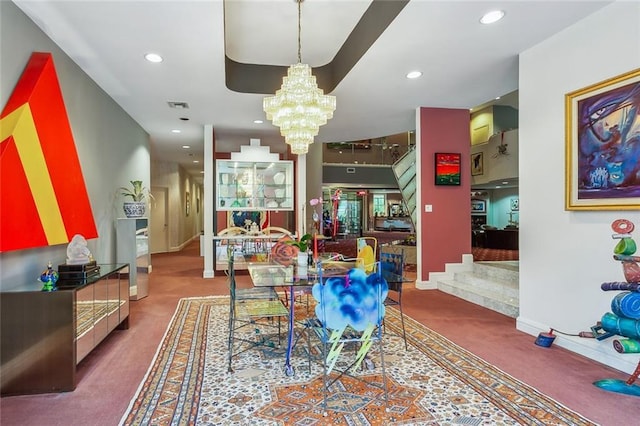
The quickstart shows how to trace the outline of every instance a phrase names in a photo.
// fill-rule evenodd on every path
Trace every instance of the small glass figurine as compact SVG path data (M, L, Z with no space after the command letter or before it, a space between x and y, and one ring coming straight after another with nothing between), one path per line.
M57 290L56 284L58 280L59 276L57 272L53 269L51 261L48 264L47 269L43 271L39 278L40 281L44 283L41 291L53 291Z

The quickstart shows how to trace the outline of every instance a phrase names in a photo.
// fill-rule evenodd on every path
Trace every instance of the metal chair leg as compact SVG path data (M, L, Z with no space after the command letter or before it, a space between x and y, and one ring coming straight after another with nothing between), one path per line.
M402 306L402 288L399 293L398 299L398 303L400 312L401 320L402 332L405 345L405 350L408 350L408 346L406 336L405 326L404 317Z

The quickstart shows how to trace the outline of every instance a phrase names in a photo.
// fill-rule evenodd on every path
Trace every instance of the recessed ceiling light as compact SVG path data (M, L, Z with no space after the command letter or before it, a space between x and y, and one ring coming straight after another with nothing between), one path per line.
M499 185L498 185L494 188L499 189L502 187Z
M498 100L502 97L498 96L494 99L497 100Z
M163 61L163 59L160 55L153 53L149 53L145 55L145 59L153 63L159 63Z
M172 129L171 132L174 133L181 133L181 130L177 129Z
M199 163L199 160L193 160L193 163Z
M254 120L253 123L258 124L262 124L263 122L263 120L261 120L257 119L259 120Z
M182 148L184 149L188 149L191 147L188 145L183 145Z
M507 181L503 181L502 184L506 185L510 182Z
M420 71L411 71L405 76L410 79L415 79L420 77L421 75L422 77L422 72Z
M480 21L482 24L491 24L496 22L503 18L505 14L505 12L501 10L495 10L487 13L483 15Z
M206 173L204 171L200 171L201 175L202 174Z

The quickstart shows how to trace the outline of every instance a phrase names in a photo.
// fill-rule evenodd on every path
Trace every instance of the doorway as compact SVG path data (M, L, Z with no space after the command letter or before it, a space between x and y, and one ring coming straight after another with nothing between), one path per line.
M153 199L150 216L150 253L165 253L169 251L168 234L168 188L164 187L152 187L151 192Z

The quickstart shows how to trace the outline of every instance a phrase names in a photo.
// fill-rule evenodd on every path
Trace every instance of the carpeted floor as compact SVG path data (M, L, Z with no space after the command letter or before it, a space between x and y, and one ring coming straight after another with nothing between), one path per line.
M386 319L385 356L390 400L388 413L369 387L353 380L339 380L334 386L328 416L323 417L320 403L321 369L315 365L309 373L306 354L299 348L294 355L295 377L288 377L282 372L283 358L272 348L250 350L234 359L234 374L227 373L226 354L228 298L224 297L182 298L154 360L122 420L125 425L152 424L237 425L324 425L328 424L375 425L399 424L426 425L464 424L471 425L512 425L516 424L581 425L594 424L523 383L506 374L414 320L407 318L407 337L411 347L407 352L397 334L399 330L399 311L388 308ZM380 365L366 373L379 381Z
M512 261L519 260L519 250L492 249L479 247L472 247L472 254L475 261Z

